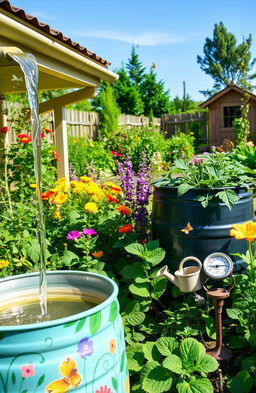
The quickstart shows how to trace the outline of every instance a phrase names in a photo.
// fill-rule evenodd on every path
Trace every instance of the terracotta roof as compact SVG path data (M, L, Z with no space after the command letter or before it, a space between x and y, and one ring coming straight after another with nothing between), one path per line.
M227 93L232 90L234 90L243 95L244 94L244 90L238 86L233 83L229 83L231 84L229 85L222 90L217 93L199 105L201 106L199 107L206 108L212 103L219 98ZM256 100L256 95L248 91L246 91L250 94L250 98L254 100Z
M71 40L71 38L65 36L59 31L53 29L47 24L40 21L35 17L31 15L25 13L23 9L13 6L6 0L0 0L0 13L2 8L3 9L20 19L37 28L48 35L53 39L57 40L65 44L90 58L95 61L106 67L111 64L106 60L98 56L93 52L84 47L77 43Z

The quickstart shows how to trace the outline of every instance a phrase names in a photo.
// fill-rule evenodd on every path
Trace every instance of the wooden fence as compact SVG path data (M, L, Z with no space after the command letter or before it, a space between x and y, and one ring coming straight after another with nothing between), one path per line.
M166 114L162 115L161 120L161 129L165 132L167 137L172 137L170 136L175 135L179 132L183 132L188 133L193 131L201 144L208 144L208 112L203 111L205 112L185 113L172 114L170 115Z

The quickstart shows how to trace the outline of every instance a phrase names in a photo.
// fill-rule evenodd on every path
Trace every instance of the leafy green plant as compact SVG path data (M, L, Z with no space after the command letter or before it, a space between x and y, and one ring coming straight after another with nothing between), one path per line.
M106 83L106 87L102 92L100 97L101 113L100 111L101 116L100 121L100 133L101 135L106 137L107 136L112 132L117 130L118 128L118 122L120 113L121 113L114 96L112 88L109 83Z
M133 374L139 372L140 376L131 391L137 392L142 390L148 393L159 393L168 392L189 393L193 392L202 393L213 393L213 387L206 374L210 372L214 372L218 367L218 362L209 355L207 355L204 346L196 340L192 338L187 338L183 340L179 346L175 338L171 337L159 337L156 341L143 344L136 344L128 348L127 353L129 368Z
M187 133L180 132L178 135L175 135L170 138L166 140L166 145L165 160L172 163L176 160L180 158L186 159L190 159L194 154L194 145L195 139L192 133L187 134Z
M215 199L224 202L230 210L232 207L239 198L234 189L235 188L241 186L249 189L252 185L252 183L255 173L248 168L237 162L233 162L228 154L215 153L207 155L203 157L196 157L190 161L181 160L181 159L175 161L168 175L162 179L158 180L153 183L156 186L166 186L177 187L178 195L181 196L191 189L204 189L209 190L206 195L198 196L196 200L200 201L203 207L207 206L211 200Z
M231 151L230 155L233 161L236 161L253 170L255 170L256 168L256 147L250 142L246 144L241 144Z

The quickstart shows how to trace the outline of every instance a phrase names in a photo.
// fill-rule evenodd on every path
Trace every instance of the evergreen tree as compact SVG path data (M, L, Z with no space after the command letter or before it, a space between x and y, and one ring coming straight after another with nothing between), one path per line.
M140 85L144 78L145 70L146 69L139 60L139 56L136 52L135 47L133 44L131 51L131 56L128 60L128 63L126 64L126 68L131 81L134 84Z
M144 106L144 115L148 116L151 113L153 113L154 117L159 117L165 113L169 113L170 107L169 90L165 91L164 88L164 82L161 80L157 83L155 71L151 68L150 72L144 75L144 78L140 86L140 91L143 98Z
M213 39L207 38L204 45L204 57L197 56L197 61L200 65L200 68L214 79L213 91L208 91L202 92L206 95L212 94L212 93L224 88L232 82L236 83L238 85L242 86L242 81L244 78L244 74L246 74L248 80L252 80L256 77L256 73L249 75L249 73L253 67L256 60L255 58L251 60L251 54L250 50L252 42L251 33L248 38L243 40L241 44L237 45L237 41L234 35L228 32L222 21L220 24L214 24Z
M122 113L130 114L138 116L143 114L144 108L143 102L140 93L139 89L137 84L132 82L127 73L123 65L117 72L119 76L119 78L113 86L113 88L116 100L120 108Z
M118 128L118 121L120 114L120 110L116 102L113 92L112 88L109 83L106 83L106 87L105 88L102 92L100 98L101 112L100 127L100 131L104 136L108 136L112 131L116 131Z

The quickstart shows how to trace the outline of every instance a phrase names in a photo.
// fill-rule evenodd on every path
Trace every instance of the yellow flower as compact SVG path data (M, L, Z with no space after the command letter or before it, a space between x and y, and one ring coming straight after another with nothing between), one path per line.
M70 184L73 189L73 192L76 193L82 193L86 191L86 184L82 182L76 181L71 181Z
M61 218L61 214L59 210L57 210L53 212L53 217L58 220L62 219Z
M37 185L35 184L30 184L30 188L36 189L37 187Z
M130 393L130 385L129 376L126 376L125 383L125 391L126 393Z
M57 194L54 198L55 203L57 204L61 204L65 203L68 197L67 195L63 193L58 193L60 194Z
M80 179L85 182L91 182L92 180L90 177L86 176L81 176Z
M66 183L67 181L68 180L64 177L60 178L59 178L56 183L59 184Z
M96 258L101 258L104 254L104 252L102 251L96 251L91 254Z
M230 236L234 236L235 238L239 240L241 239L245 239L249 242L251 242L256 239L256 223L251 221L249 221L243 224L235 224L233 225L231 230L230 231Z
M111 339L109 343L109 351L110 353L114 353L115 352L117 347L115 339Z
M52 191L56 192L54 193L63 192L68 192L69 188L67 184L63 183L61 183L57 185Z
M1 259L0 262L0 269L2 269L8 266L9 265L9 261L7 260Z
M98 207L97 207L96 203L92 202L89 202L85 204L84 208L87 212L92 213L96 213L98 211Z

